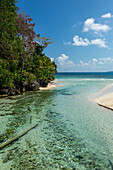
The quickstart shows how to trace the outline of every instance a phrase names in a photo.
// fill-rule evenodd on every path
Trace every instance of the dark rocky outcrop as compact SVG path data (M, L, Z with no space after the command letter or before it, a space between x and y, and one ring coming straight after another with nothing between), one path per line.
M11 88L8 89L8 95L14 95L15 93L15 89L11 87Z
M4 95L5 94L9 95L20 94L20 92L21 94L20 89L13 88L11 87L12 88L0 89L0 95Z
M41 80L38 80L40 87L47 87L48 83L48 80L44 79L39 79Z
M29 82L24 83L25 91L34 91L39 89L39 83L36 81L32 81L34 82L28 83Z
M0 95L8 94L8 89L0 89Z
M15 87L13 88L14 87L7 88L9 87L2 89L0 89L0 95L7 95L5 94L10 95L20 94L26 91L35 91L39 89L39 87L47 87L47 86L50 81L46 79L42 79L37 81L36 80L31 82L27 82L26 80L26 82L22 82L17 84L18 83L15 83Z

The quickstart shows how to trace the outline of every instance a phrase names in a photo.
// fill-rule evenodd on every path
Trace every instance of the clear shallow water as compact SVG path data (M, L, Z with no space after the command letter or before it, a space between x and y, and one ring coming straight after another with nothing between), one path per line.
M58 88L53 90L27 94L14 99L1 99L1 104L0 106L4 105L4 107L1 107L1 114L7 113L9 117L6 132L5 130L4 135L5 139L19 133L30 126L30 119L32 115L32 125L39 121L39 126L32 130L18 141L11 146L7 148L4 148L4 152L16 146L19 148L13 153L12 158L12 168L16 169L24 167L26 168L41 169L99 169L112 169L113 164L113 112L104 108L103 108L92 102L93 94L94 94L106 86L112 88L113 79L105 79L80 78L72 78L72 77L68 79L62 76L62 78L57 78L56 82L58 82L64 86ZM31 109L31 112L28 111L28 105ZM4 154L0 157L5 158ZM0 136L3 136L2 131Z

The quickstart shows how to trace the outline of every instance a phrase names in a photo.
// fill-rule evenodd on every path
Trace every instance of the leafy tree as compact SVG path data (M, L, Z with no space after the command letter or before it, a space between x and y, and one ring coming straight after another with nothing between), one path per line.
M21 50L20 42L20 38L17 37L17 28L15 26L15 17L17 16L15 2L17 1L13 0L1 0L0 3L0 58L5 58L9 57L11 58L15 58L15 56L18 56Z
M4 88L10 87L14 87L13 80L13 73L9 70L7 68L9 65L10 64L6 61L2 59L0 59L0 87L1 89Z
M0 63L1 73L2 77L0 75L0 85L2 82L2 88L3 87L9 86L13 85L13 81L11 80L17 68L18 62L18 58L22 50L20 42L20 38L17 37L17 29L15 25L15 18L17 14L16 11L16 7L15 5L16 1L14 0L1 0L0 3L0 57L1 61ZM9 78L7 78L6 83L5 85L5 78L2 78L6 75L7 75L6 77L9 75ZM4 73L4 76L3 74Z
M40 37L40 34L37 35L38 44L43 48L40 48L44 50L48 45L52 43L51 39L49 37L45 38L46 37Z
M23 52L21 54L19 58L19 67L21 68L21 72L22 72L24 68L24 64L30 55L34 50L36 46L37 43L35 41L35 34L34 29L35 23L31 24L33 23L31 23L32 19L29 15L25 15L25 13L21 12L23 13L19 13L18 14L15 19L16 19L16 25L18 33L18 37L20 37L22 41L21 45L22 45ZM18 10L16 11L18 12Z
M28 83L32 83L33 81L37 81L43 86L44 84L47 85L49 81L53 80L54 79L54 75L57 71L57 67L55 63L56 62L51 62L51 60L47 57L43 51L48 45L52 43L48 36L46 39L45 37L41 37L34 32L34 28L35 24L33 22L32 24L32 19L29 15L25 15L25 13L19 13L15 4L17 2L14 0L1 0L0 3L0 23L1 21L0 28L0 89L6 88L7 89L12 87L14 88L18 86L21 91L22 91L25 84Z
M54 61L52 63L50 59L50 58L46 56L43 52L43 48L44 49L42 45L38 44L37 43L37 47L36 47L34 52L31 56L31 60L29 61L28 59L28 65L25 67L29 69L27 70L30 71L36 75L37 80L43 80L47 81L47 83L52 80L54 80L54 74L57 73L57 67ZM29 64L32 63L31 66L31 68Z

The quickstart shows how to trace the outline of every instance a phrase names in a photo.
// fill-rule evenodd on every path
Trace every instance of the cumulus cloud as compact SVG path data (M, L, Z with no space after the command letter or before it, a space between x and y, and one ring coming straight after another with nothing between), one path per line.
M80 37L76 35L76 36L73 37L73 42L75 42L71 45L80 46L88 46L90 43L88 39L87 38L83 39Z
M74 66L76 64L71 60L69 60L69 56L64 55L66 54L60 54L62 55L57 58L57 59L60 66L68 66L66 67Z
M80 65L84 66L88 66L89 65L89 61L88 63L86 62L82 62L84 61L80 60Z
M113 58L109 57L105 57L103 58L99 58L99 62L100 61L104 63L113 63Z
M99 64L101 65L105 64L101 61L99 61Z
M113 16L111 13L109 13L102 15L101 18L112 18Z
M101 40L103 39L93 39L92 41L91 39L91 44L94 45L98 45L101 49L103 47L104 48L108 48L108 45L107 47L105 39Z
M97 58L99 59L94 58L90 60L89 60L86 62L85 62L81 60L80 59L80 63L77 65L80 65L86 67L90 67L95 66L104 65L108 64L113 63L113 58L111 57L105 57L103 58Z
M82 39L84 38L77 36L79 35L77 35L73 37L73 41L72 45L77 46L83 46L96 45L101 48L110 48L105 44L107 43L105 39L94 39L90 41L86 38Z
M103 37L102 33L97 31L94 31L94 35L95 34L100 37Z
M84 22L83 31L85 32L89 32L87 31L92 30L97 32L104 31L102 32L106 32L111 29L110 28L108 25L104 25L99 23L95 23L95 19L91 18L90 18L88 19Z
M57 59L59 63L62 63L68 60L69 57L64 54L60 54L62 55L57 58Z
M98 58L97 63L98 64L103 65L104 64L113 63L113 58L111 57L105 57L103 58Z
M94 58L92 60L93 62L97 62L98 60Z

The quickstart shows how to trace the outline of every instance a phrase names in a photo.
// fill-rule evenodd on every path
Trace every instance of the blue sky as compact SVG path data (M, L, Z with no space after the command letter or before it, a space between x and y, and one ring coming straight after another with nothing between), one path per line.
M20 11L24 11L26 14L30 15L35 23L35 32L43 36L48 37L48 36L52 39L53 43L46 48L45 51L46 55L56 62L58 66L58 71L76 72L89 71L113 71L113 0L55 0L19 0L17 5L20 9Z

